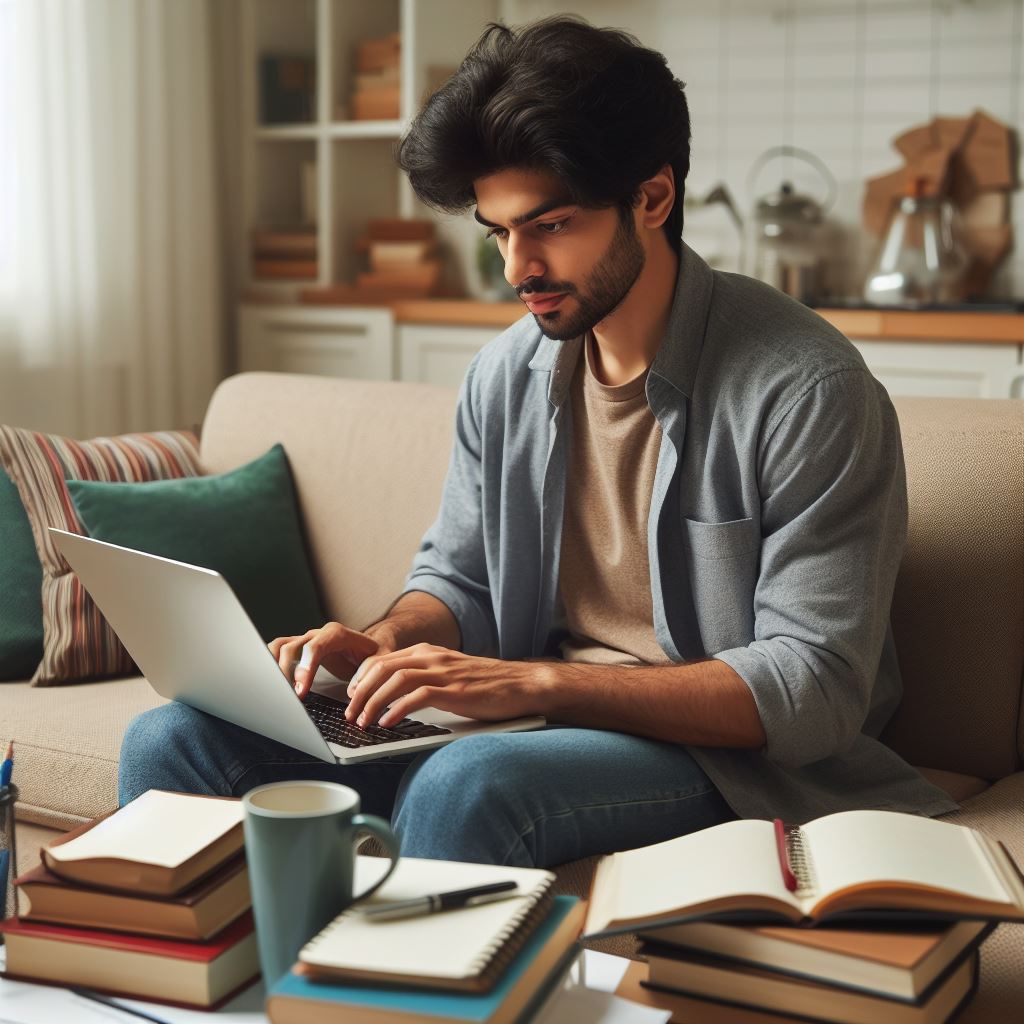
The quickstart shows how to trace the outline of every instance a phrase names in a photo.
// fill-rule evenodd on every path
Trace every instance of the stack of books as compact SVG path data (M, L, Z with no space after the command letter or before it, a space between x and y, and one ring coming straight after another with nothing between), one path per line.
M357 275L356 287L365 293L393 294L411 298L426 297L435 291L440 280L441 268L439 260L434 257L436 243L434 222L429 220L395 219L376 219L369 221L365 235L359 240L359 245L367 254L368 270Z
M638 935L646 962L632 965L622 982L618 994L672 1012L674 1020L757 1022L794 1018L851 1024L941 1024L952 1019L971 999L978 982L978 949L999 921L1024 921L1024 878L1004 847L970 828L895 812L855 811L826 816L799 827L754 820L733 821L671 841L606 857L597 868L585 933L588 938L628 932Z
M368 270L357 274L354 285L340 285L319 289L305 289L299 294L302 302L331 304L350 302L370 304L397 300L426 298L439 292L443 267L436 254L436 227L434 221L396 218L381 218L369 220L365 233L358 241L358 248L366 253Z
M288 280L315 280L318 274L317 230L315 226L284 226L254 230L252 236L253 277L263 279Z
M80 987L111 994L206 1009L220 1005L257 979L259 969L248 878L243 849L241 801L150 791L112 814L99 818L43 847L43 864L17 879L22 915L0 923L7 945L6 975L19 979Z
M349 1024L444 1024L450 1022L505 1024L525 1019L544 1002L576 956L585 907L575 897L551 896L552 873L540 870L403 858L389 880L371 898L341 914L301 950L297 964L269 991L266 1010L272 1024L327 1024L342 1020ZM512 894L496 900L395 919L374 917L372 910L431 894L449 893L510 881L517 885ZM366 887L384 868L379 858L357 858L356 890Z
M762 1019L763 1010L821 1021L875 1024L948 1021L971 998L978 980L978 947L995 926L989 922L963 921L950 925L928 928L793 928L697 922L641 932L641 952L647 963L634 963L618 988L618 995L671 1011L679 1020L704 1019L710 1004L720 1008L749 1008L751 1019Z
M351 98L351 119L356 120L392 120L400 118L400 64L401 46L400 35L396 33L383 38L362 41L356 47L356 67Z

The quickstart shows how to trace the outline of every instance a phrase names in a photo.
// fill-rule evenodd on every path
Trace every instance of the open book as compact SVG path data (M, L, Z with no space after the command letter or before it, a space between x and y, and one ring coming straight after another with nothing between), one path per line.
M942 821L888 811L849 811L826 816L778 836L773 821L735 820L663 843L604 857L595 875L584 935L610 934L697 918L741 916L749 920L787 919L803 924L868 911L893 914L1024 921L1024 879L1003 846L970 828Z

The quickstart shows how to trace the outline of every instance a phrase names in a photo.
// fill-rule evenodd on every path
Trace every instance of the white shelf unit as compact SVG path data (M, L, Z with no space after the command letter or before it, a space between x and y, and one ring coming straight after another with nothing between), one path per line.
M498 17L498 0L340 0L250 0L242 6L242 46L243 192L242 283L247 292L256 289L282 297L295 296L299 288L351 281L360 266L354 243L372 217L430 217L394 164L393 150L440 68L454 69L488 22ZM314 281L278 281L254 278L251 256L251 230L301 223L301 165L310 160L316 164L316 183L318 275ZM356 43L398 32L400 36L400 118L393 121L339 120L335 114L350 94ZM270 56L303 56L316 59L316 120L301 124L262 124L259 118L259 59ZM439 218L441 244L457 254L461 263L470 262L475 233L467 218Z

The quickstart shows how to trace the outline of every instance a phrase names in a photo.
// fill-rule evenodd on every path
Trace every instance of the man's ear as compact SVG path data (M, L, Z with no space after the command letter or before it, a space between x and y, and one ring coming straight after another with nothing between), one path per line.
M641 225L649 229L659 229L670 214L675 201L675 191L674 174L671 165L665 164L655 176L641 183L638 190L640 197L638 205Z

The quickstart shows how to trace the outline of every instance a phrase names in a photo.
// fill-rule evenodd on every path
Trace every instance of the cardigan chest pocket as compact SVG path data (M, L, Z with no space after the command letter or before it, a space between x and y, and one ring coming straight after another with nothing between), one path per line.
M759 567L761 541L759 528L753 519L748 518L722 523L707 523L684 518L687 567L691 584L694 610L704 650L709 655L732 648L748 645L754 638L754 621L753 602Z

